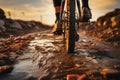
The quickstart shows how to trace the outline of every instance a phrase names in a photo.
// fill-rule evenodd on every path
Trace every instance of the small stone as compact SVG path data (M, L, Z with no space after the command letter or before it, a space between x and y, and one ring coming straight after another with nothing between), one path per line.
M5 74L9 73L13 70L13 66L10 66L6 65L4 66L0 66L0 74Z
M118 42L114 42L113 44L115 47L119 45Z
M116 69L120 69L120 65L114 65L113 67Z
M78 80L79 76L79 75L74 74L70 74L68 75L67 76L67 80Z
M21 25L16 21L15 21L9 26L16 29L23 29Z
M3 65L7 64L6 63L4 60L0 60L0 66Z
M105 79L109 80L109 78L112 79L112 78L117 78L118 80L118 76L119 78L120 80L120 77L119 77L120 73L118 70L106 68L102 70L101 73ZM115 80L116 80L116 79L115 79Z
M75 64L76 67L80 67L80 65L79 64Z
M93 59L96 59L96 56L92 56Z

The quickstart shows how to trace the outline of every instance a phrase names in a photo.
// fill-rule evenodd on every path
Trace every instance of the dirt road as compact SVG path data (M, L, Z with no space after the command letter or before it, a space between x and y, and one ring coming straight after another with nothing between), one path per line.
M7 80L5 79L14 80L38 80L36 79L43 80L66 80L67 76L68 75L73 74L78 75L78 77L86 73L90 75L85 80L89 79L90 80L118 80L120 79L119 74L120 76L120 53L119 48L117 48L108 43L105 43L93 40L89 37L80 33L79 34L80 38L78 42L76 42L75 54L67 54L65 50L64 45L62 41L62 36L55 36L55 39L53 36L51 32L52 31L47 30L49 31L45 31L38 33L34 34L34 40L32 40L24 53L24 55L19 57L20 62L17 64L16 64L14 69L10 74L6 75L0 76L0 80ZM103 77L103 72L105 73Z

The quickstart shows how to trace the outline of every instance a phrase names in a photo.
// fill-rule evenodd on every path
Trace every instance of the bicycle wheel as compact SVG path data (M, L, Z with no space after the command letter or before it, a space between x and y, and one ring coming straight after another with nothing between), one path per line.
M66 35L66 48L68 52L69 53L73 53L74 52L75 44L75 0L67 0L67 13L68 21L68 25L65 33Z

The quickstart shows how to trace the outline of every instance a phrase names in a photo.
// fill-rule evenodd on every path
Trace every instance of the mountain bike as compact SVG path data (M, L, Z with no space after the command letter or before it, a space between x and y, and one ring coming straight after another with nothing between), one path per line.
M62 0L61 7L62 5L61 13L61 17L60 15L61 19L61 23L63 31L63 39L65 46L67 52L70 53L74 53L75 48L75 44L77 33L76 29L79 25L79 22L81 18L81 15L80 2L79 0Z

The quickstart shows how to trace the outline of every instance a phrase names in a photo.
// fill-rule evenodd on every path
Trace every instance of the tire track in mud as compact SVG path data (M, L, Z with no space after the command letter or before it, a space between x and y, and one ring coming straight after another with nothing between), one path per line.
M105 44L100 43L96 41L84 38L86 36L80 36L81 39L77 42L76 43L76 49L75 54L68 54L65 52L64 45L62 42L62 37L58 37L58 35L55 41L52 34L43 34L39 36L43 36L41 38L39 37L37 46L35 46L37 51L40 52L38 56L40 57L36 58L41 71L41 74L40 79L64 79L67 75L72 73L73 74L79 74L79 75L91 70L101 70L105 68L110 68L114 69L114 68L116 65L118 69L119 67L119 63L120 63L118 58L114 58L109 55L109 53L102 49L106 47Z
M84 35L78 34L80 35L80 39L77 43L76 41L76 47L75 54L67 54L64 48L64 44L62 42L62 37L60 36L56 36L55 41L51 32L49 31L45 31L38 33L32 35L35 37L34 40L31 41L25 53L28 53L24 55L23 54L23 61L22 61L18 64L15 65L16 67L13 72L13 73L9 74L13 76L11 79L8 78L8 76L5 78L9 79L9 80L16 79L18 80L24 79L26 80L32 78L32 80L36 80L37 77L40 80L66 80L67 75L72 74L82 75L83 74L89 71L97 70L98 71L105 69L114 69L120 71L120 62L118 58L114 58L108 55L105 54L109 52L105 52L107 51L103 50L103 47L98 44L94 41L92 41L87 37L89 39L86 39ZM26 58L29 57L32 57L32 59L30 58L30 60L24 60L24 58ZM25 74L20 76L18 74L22 72L26 73ZM17 70L19 73L16 74ZM26 57L25 56L27 55L27 57ZM33 64L32 62L33 59ZM93 80L95 79L90 79ZM100 75L99 77L101 77ZM5 80L4 78L3 80ZM105 49L105 46L104 47ZM24 66L21 66L22 65ZM19 67L20 66L22 67ZM18 71L19 70L21 71ZM13 74L15 75L12 75ZM19 76L19 79L18 78Z

